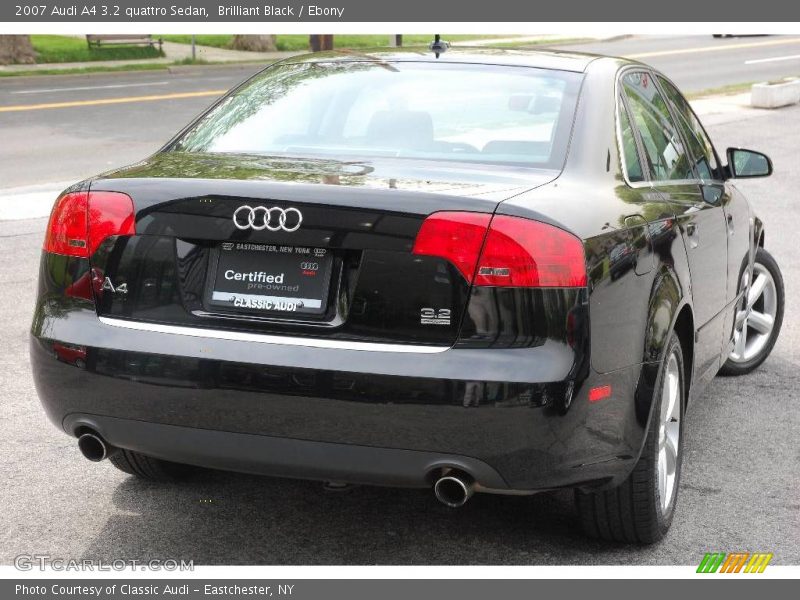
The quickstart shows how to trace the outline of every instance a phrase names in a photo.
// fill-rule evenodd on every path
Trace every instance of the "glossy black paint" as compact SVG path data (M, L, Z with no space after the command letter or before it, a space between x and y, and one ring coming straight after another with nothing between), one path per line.
M647 429L662 352L673 328L681 334L691 396L696 397L728 354L741 275L764 238L761 224L730 180L630 183L623 168L617 127L618 77L628 69L649 69L628 61L581 55L488 50L471 53L449 52L441 60L567 69L585 73L566 163L562 172L492 166L482 167L386 159L358 162L166 153L82 184L94 190L124 191L134 199L137 237L108 239L90 261L42 254L39 297L32 329L31 354L38 392L51 420L71 434L104 418L345 445L436 453L437 465L463 468L465 456L497 473L503 481L477 481L487 487L531 491L567 486L589 487L619 483L636 463ZM581 289L472 288L447 261L411 255L414 238L425 216L441 210L461 210L527 217L559 226L584 240L589 285ZM324 314L296 320L215 313L203 302L209 258L218 243L230 240L327 247L335 256L332 292ZM294 234L236 230L229 217L241 203L299 207L305 215L304 226ZM234 333L247 332L307 339L309 345L290 345L126 329L98 321L98 316ZM319 339L342 342L374 342L420 346L417 352L314 348ZM325 55L289 60L437 60L422 51L372 56ZM451 325L430 329L418 322L421 306L451 307ZM243 458L224 467L256 472L288 474L273 463ZM129 296L108 295L96 284L105 277L129 284ZM589 388L611 384L612 398L589 403ZM97 304L71 291L93 289ZM309 465L298 474L326 478ZM403 484L426 484L428 472ZM348 478L362 482L367 476L353 470Z

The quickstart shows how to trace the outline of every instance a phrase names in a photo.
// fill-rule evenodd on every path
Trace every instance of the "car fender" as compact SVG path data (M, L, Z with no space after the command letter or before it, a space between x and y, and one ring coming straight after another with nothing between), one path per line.
M636 420L645 428L645 438L652 407L656 398L656 387L665 351L672 331L685 325L677 323L679 318L683 319L684 309L688 311L690 326L682 334L690 339L682 339L684 351L684 361L687 376L691 375L694 338L693 317L691 299L676 270L669 265L662 263L654 279L648 311L648 317L642 363L642 369L635 393Z

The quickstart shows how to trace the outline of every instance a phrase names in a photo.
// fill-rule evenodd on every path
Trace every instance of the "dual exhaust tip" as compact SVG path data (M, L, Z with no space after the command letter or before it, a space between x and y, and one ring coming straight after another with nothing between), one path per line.
M100 462L108 457L116 451L116 448L110 445L101 438L98 434L91 432L87 432L79 436L78 441L78 445L79 449L85 458L93 462Z
M474 492L474 481L469 476L455 472L451 472L436 480L434 487L434 493L437 499L443 504L451 508L458 508L464 505L472 496Z
M434 488L435 497L443 504L451 508L458 508L464 505L472 496L474 492L474 481L469 476L456 472L452 472L440 477L435 481ZM87 460L94 462L101 462L117 450L110 445L97 434L92 432L86 432L79 436L78 441L79 450Z

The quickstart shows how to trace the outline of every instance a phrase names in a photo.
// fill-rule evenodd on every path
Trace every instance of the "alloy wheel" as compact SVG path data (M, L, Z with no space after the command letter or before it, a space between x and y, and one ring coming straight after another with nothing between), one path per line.
M680 366L676 355L673 351L669 356L666 362L662 385L659 427L657 468L658 478L658 488L662 514L666 514L672 505L677 477L677 470L679 457L681 417L681 385Z
M742 305L737 312L734 333L734 347L729 356L730 360L737 363L744 363L750 361L760 353L768 343L771 337L774 326L778 308L778 297L775 281L768 269L760 263L755 263L751 282L746 274L743 278L743 286L746 292Z

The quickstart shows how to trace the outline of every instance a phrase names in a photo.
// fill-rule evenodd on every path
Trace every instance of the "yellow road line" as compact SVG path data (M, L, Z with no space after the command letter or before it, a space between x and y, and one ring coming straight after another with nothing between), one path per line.
M188 98L214 96L219 96L226 92L226 90L210 90L206 91L190 92L158 95L137 96L65 102L7 106L0 106L0 112L11 112L76 107L104 105L141 102L163 100Z
M625 55L628 58L636 59L685 54L692 54L702 52L716 52L734 49L754 48L774 46L800 43L800 38L788 38L758 42L754 42L722 45L718 46L707 46L701 47L649 52Z

